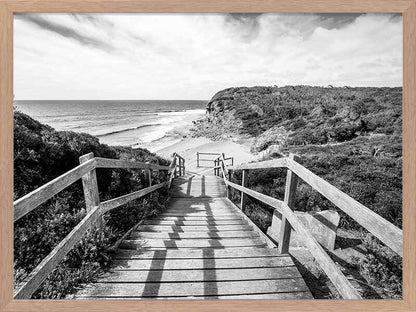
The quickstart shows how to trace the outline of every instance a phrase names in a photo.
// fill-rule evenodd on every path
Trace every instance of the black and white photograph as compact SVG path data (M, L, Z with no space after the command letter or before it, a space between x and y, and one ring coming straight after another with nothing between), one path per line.
M14 245L13 256L14 299L292 299L402 299L403 232L402 227L403 17L394 13L14 13L13 30L13 151L14 155L13 176Z

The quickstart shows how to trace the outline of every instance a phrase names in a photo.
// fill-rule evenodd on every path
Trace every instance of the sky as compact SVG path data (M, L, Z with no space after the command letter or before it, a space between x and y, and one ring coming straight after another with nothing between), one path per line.
M14 91L16 100L39 100L44 99L67 100L96 99L100 100L179 99L193 99L208 100L217 92L225 88L241 86L305 85L324 86L402 86L402 16L397 14L147 14L37 14L16 14L14 21Z

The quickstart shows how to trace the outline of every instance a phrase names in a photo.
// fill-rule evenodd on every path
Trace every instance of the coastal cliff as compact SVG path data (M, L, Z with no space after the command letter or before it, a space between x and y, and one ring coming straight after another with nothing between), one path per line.
M373 135L401 136L402 126L402 88L354 88L346 87L340 88L326 87L294 86L274 87L247 87L229 88L216 93L208 103L205 117L197 122L192 132L194 136L204 136L215 140L242 137L255 138L252 148L252 152L260 152L275 144L289 146L316 144L328 144L349 141L359 137Z

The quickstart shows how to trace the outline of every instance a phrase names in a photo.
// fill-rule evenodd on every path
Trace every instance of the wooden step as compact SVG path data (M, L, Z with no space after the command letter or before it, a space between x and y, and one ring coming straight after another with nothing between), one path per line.
M231 239L227 238L221 239L207 239L203 240L199 239L189 239L183 240L167 239L169 240L147 238L142 240L126 239L122 241L119 248L132 249L137 249L148 248L152 249L157 248L176 249L181 248L188 248L192 249L201 248L214 248L237 247L257 247L266 246L265 242L259 238L235 238Z
M235 215L231 214L232 215L220 216L169 216L159 215L157 219L155 220L168 221L193 221L191 220L200 221L214 221L235 220L244 220L239 216Z
M248 223L244 220L240 219L241 220L223 220L209 221L199 220L181 221L175 220L147 220L142 223L144 225L171 225L182 226L186 225L197 226L204 225L202 226L217 225L234 225L238 224L242 225L246 225Z
M186 217L184 218L193 217L198 217L217 218L223 218L230 217L235 218L237 214L229 213L214 213L216 214L205 212L197 212L190 214L185 214L178 212L166 212L162 214L161 213L160 217ZM237 217L239 217L238 214Z
M198 199L192 198L174 198L176 199L172 199L172 201L169 205L169 209L185 209L183 210L190 209L215 209L217 208L222 209L227 208L233 210L234 210L234 208L226 205L223 200L222 198L202 198ZM218 200L220 199L221 201Z
M178 193L173 193L172 192L171 197L183 198L185 197L192 198L225 198L226 196L226 192L219 194L196 194L186 195Z
M138 283L143 282L181 282L226 281L252 280L273 279L300 278L301 276L299 272L295 266L289 266L287 267L265 268L224 269L206 270L202 269L190 270L163 270L163 274L157 274L159 271L109 271L99 278L98 282Z
M92 287L88 287L78 293L77 298L85 296L92 297L114 297L133 298L142 297L146 298L159 297L204 297L209 296L232 295L262 294L282 292L298 292L309 291L302 278L291 278L293 279L269 280L241 281L213 282L172 283L97 283Z
M185 217L194 214L202 213L216 215L216 214L223 215L221 214L226 214L230 215L231 214L236 214L233 210L225 208L204 209L201 208L195 209L190 208L192 209L170 209L165 212L168 213L175 213L179 215L181 215Z
M250 258L235 258L215 259L215 261L204 261L204 259L144 259L122 260L115 259L113 262L113 270L174 270L176 269L181 270L208 269L225 269L248 268L293 266L293 260L289 257L252 257Z
M211 259L250 258L291 257L286 254L280 254L277 248L272 249L268 248L267 249L261 248L253 248L244 250L228 249L211 249L189 250L175 250L153 251L141 251L121 249L117 249L114 253L113 259L122 259L126 260L135 259L155 259L153 260L162 259Z
M180 226L158 225L145 225L137 227L137 230L151 232L151 231L162 232L196 232L219 231L234 231L238 230L238 231L242 230L244 231L248 230L252 230L252 227L247 225L230 225L208 226Z
M149 238L158 239L211 239L222 238L220 239L227 238L237 238L260 237L257 233L253 231L235 231L213 232L193 232L175 233L153 232L142 232L134 231L129 235L129 239L145 239Z
M225 198L226 190L223 180L216 177L200 177L182 177L174 180L169 207L164 213L150 220L146 220L127 236L112 254L113 261L109 271L100 276L96 282L77 293L76 299L139 299L144 298L179 299L313 299L290 255L279 254L277 248L268 248L266 243L267 237L259 235L257 227L246 220L242 214Z
M175 207L171 207L165 211L168 211L166 212L175 211L180 211L184 212L193 211L193 212L200 211L215 211L219 212L224 211L228 211L234 213L235 213L235 210L232 208L224 206L222 207L214 207L210 206L206 207L202 206L196 207L198 206L189 207L185 207L177 206Z

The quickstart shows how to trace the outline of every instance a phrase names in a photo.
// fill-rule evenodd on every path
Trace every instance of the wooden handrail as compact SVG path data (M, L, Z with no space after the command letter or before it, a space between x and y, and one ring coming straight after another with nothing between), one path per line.
M360 295L338 268L336 265L308 230L289 207L286 203L282 201L263 194L247 188L229 181L226 183L232 187L270 206L278 211L283 216L285 216L288 221L308 248L311 253L323 270L340 293L345 299L361 299Z
M206 152L197 152L197 154L210 155L218 156L220 153Z
M30 298L35 291L60 262L93 224L99 225L99 221L102 215L111 210L155 191L171 183L172 179L176 174L176 169L179 168L179 175L185 174L185 159L175 153L172 162L170 166L163 166L135 161L130 162L125 160L98 158L91 153L80 157L81 164L37 189L19 199L14 202L14 221L18 220L26 214L79 179L83 178L84 196L89 195L89 189L91 181L87 176L97 168L135 168L149 170L166 170L171 173L171 177L169 181L164 182L100 203L96 206L87 208L88 213L83 219L52 251L28 276L26 280L19 288L13 298L20 299Z
M136 161L132 161L117 159L111 159L105 158L95 157L96 161L96 168L121 168L140 169L161 170L170 170L169 166L163 166L155 164L140 162Z
M28 213L64 189L78 180L83 176L95 168L95 161L96 160L92 159L74 168L49 182L20 198L13 203L14 209L14 222L15 222Z
M279 159L267 160L269 161L264 161L253 163L248 163L242 164L235 166L230 166L229 169L236 170L260 169L281 168L287 168L287 158L277 158Z
M229 181L227 167L224 156L222 153L214 162L214 172L219 175L217 168L221 170L224 181L228 187L232 187L240 191L242 195L242 209L245 201L244 194L248 195L276 209L282 216L282 221L286 221L290 225L289 229L282 226L280 236L279 245L285 244L285 247L279 246L280 252L288 252L289 241L290 237L290 226L298 233L300 238L342 296L347 299L361 299L358 291L354 288L317 241L293 212L292 208L294 197L290 198L290 192L294 193L296 188L296 179L300 178L320 193L355 220L402 257L403 235L402 231L391 223L313 173L295 161L293 154L288 158L283 158L260 162L228 167L229 170L243 170L244 176L242 186ZM288 173L286 184L285 201L278 200L271 197L249 189L246 187L247 179L247 170L252 169L261 169L264 168L288 168Z
M270 168L287 168L296 174L300 178L325 197L336 206L343 211L394 251L401 256L403 255L403 231L390 222L380 216L348 195L338 189L297 162L288 158L277 159L255 163L242 164L237 166L230 167L230 169L237 170L259 169Z
M323 179L319 177L306 168L291 159L287 159L288 168L291 170L304 181L321 194L343 211L394 251L401 256L403 255L403 231L379 215L357 201L348 195L344 193Z
M164 182L139 190L113 199L111 199L101 203L101 209L103 210L103 214L113 209L123 205L131 201L139 198L144 196L165 186L169 183L168 182Z
M32 295L46 278L55 268L60 261L64 258L73 247L93 224L97 221L101 214L99 206L95 206L82 220L51 252L28 276L24 284L20 286L18 290L14 295L14 299L29 299Z

